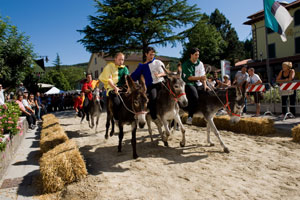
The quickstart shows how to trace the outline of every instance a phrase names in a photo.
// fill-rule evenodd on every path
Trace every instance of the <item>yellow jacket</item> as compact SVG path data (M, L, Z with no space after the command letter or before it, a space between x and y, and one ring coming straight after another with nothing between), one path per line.
M113 91L113 88L109 85L108 80L111 79L115 85L119 86L118 84L120 80L124 74L129 74L129 72L127 68L123 65L119 66L114 64L115 63L108 63L104 68L102 73L100 74L99 79L104 84L104 88L107 90L107 96L112 89Z

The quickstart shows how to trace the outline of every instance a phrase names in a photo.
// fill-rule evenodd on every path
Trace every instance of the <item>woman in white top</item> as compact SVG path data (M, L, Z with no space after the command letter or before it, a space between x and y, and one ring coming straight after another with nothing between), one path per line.
M255 72L254 68L250 68L249 70L248 68L249 79L250 77L250 82L249 87L253 86L254 85L258 85L262 83L262 82L260 78L257 74L253 73ZM254 96L254 100L256 104L256 113L255 117L258 117L260 114L260 101L263 99L262 94L261 92L250 92L250 95Z

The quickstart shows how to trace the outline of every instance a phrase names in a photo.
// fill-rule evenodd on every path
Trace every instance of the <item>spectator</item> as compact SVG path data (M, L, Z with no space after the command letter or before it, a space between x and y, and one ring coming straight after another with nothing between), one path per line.
M217 80L218 85L216 86L219 88L223 89L227 88L231 86L231 82L228 75L225 75L223 76L224 80L223 82L219 80Z
M34 99L34 95L32 94L30 94L28 99L27 100L33 111L34 110L35 112L36 108L36 105Z
M279 117L283 118L286 115L287 111L287 101L289 97L291 109L290 107L290 111L295 117L296 112L295 107L296 96L296 92L293 90L288 90L284 91L281 91L282 107L282 115ZM295 77L295 72L293 68L292 70L292 62L283 62L282 65L282 69L278 75L276 79L277 84L278 83L282 83L286 82L293 81Z
M217 71L214 71L213 78L214 81L216 82L215 87L218 87L218 82L222 81L221 80L219 77L219 75Z
M29 125L30 130L31 129L34 129L35 127L34 121L33 119L33 115L35 114L32 114L27 111L26 110L22 102L23 98L23 95L19 94L18 94L16 102L19 106L20 109L22 113L21 116L26 116L27 121Z
M250 92L250 96L254 96L254 100L256 105L256 115L253 116L258 117L260 114L260 102L263 98L262 93L260 92ZM250 82L249 86L258 85L262 83L262 81L258 75L253 72L255 72L254 68L250 68L249 70L248 68L248 72L250 76Z
M19 93L23 95L24 92L27 91L22 82L19 84L19 86L16 91L16 94L20 95L19 94Z
M36 124L36 121L35 112L32 108L28 101L28 93L26 90L23 95L23 99L22 102L27 112L29 112L31 115L33 120L33 124Z
M0 105L2 105L6 110L7 108L7 107L5 103L4 90L2 87L2 84L0 84Z
M233 82L233 85L236 85L240 87L246 82L248 85L249 81L249 74L247 72L247 67L245 66L244 65L241 69L241 71L238 71L235 76L235 78ZM247 111L247 99L245 96L245 106L243 112L244 113L248 112Z
M216 84L216 82L211 75L207 77L207 82L208 84L207 85L211 88L215 88Z

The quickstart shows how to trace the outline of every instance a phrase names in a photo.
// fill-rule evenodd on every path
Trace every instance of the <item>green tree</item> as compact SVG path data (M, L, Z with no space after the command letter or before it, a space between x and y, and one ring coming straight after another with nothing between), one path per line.
M61 67L61 63L62 65L59 54L57 53L56 59L54 60L53 65L55 66L56 70L58 70L59 71Z
M210 15L210 24L214 25L216 28L220 33L224 41L226 41L227 45L225 46L224 47L223 52L221 56L221 59L225 59L230 61L233 65L237 60L241 60L245 57L243 47L243 43L239 41L238 35L237 34L235 30L231 25L231 24L227 18L217 9Z
M102 1L96 0L97 16L89 16L90 24L86 26L83 30L77 30L85 35L79 42L82 43L89 52L100 52L102 51L110 55L114 55L117 51L128 52L143 52L143 60L145 60L145 49L151 45L160 45L165 46L169 43L176 46L176 41L184 39L188 30L185 30L179 33L173 32L178 28L182 28L192 24L198 21L201 15L196 5L190 6L188 5L186 0L121 0L117 1L113 0L104 0Z
M219 66L220 61L221 57L220 57L223 53L223 49L225 48L227 44L223 39L220 33L219 33L214 25L209 24L208 19L208 18L205 14L202 19L192 28L191 32L187 35L188 41L183 44L183 50L182 59L180 60L184 61L190 58L189 50L194 47L195 47L199 48L200 52L200 60L205 63L208 63L215 66Z
M78 85L79 81L85 78L84 71L85 73L85 69L83 68L81 68L69 66L67 67L61 69L61 70L64 75L68 81L71 88L72 89L77 89L75 88L79 86Z
M249 40L248 38L247 40L243 42L244 46L245 56L245 58L249 58L253 59L253 43L252 39Z
M54 70L50 70L41 78L41 82L52 84L56 87L62 90L64 90L66 91L71 89L71 87L68 81L64 75L61 71Z
M18 32L17 27L10 24L7 18L3 19L0 15L0 81L5 87L9 86L14 87L24 80L26 76L32 73L32 71L30 67L33 62L34 52L33 54L32 46L29 42L29 37L23 34Z

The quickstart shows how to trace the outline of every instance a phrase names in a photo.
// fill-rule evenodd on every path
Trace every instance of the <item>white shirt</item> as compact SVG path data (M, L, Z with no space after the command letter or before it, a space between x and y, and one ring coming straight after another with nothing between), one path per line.
M260 77L256 74L252 74L254 75L250 76L250 84L254 84L258 82L259 81L261 81Z
M244 82L245 81L249 82L250 80L249 79L249 75L246 71L244 74L240 71L238 71L235 76L236 78L237 84L240 84Z
M0 105L4 105L5 104L4 91L2 90L0 90Z
M205 76L206 72L205 74L205 69L203 64L200 60L199 65L195 66L195 76L198 77ZM196 81L197 86L201 86L202 84L203 83L199 80Z
M162 61L155 59L153 62L149 63L149 68L151 72L151 76L153 81L152 83L154 84L164 81L164 78L163 77L159 77L159 78L155 76L155 73L159 74L164 73L164 71L162 67L162 66L165 67L164 63Z
M23 99L22 102L26 109L26 107L32 108L26 99Z

